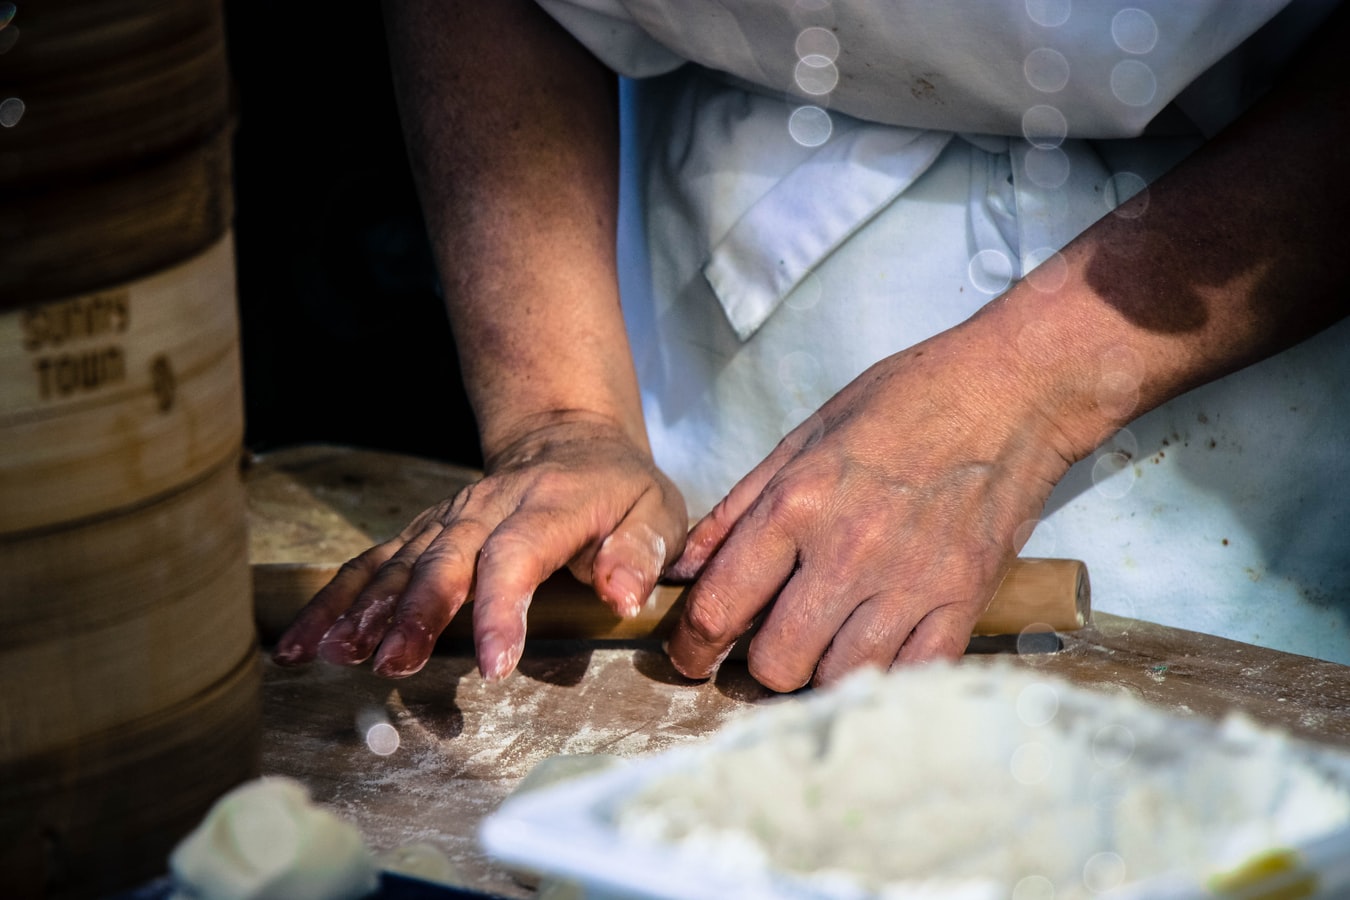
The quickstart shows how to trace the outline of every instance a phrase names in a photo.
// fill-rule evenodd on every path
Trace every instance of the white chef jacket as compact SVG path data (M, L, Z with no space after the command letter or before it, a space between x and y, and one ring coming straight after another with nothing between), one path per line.
M947 0L941 3L828 0L538 0L544 8L626 80L624 175L620 233L621 289L656 460L682 488L695 516L705 512L788 431L873 362L959 323L1022 276L1053 278L1053 252L1188 153L1246 108L1337 0ZM1350 323L1343 322L1294 349L1184 395L1140 418L1067 473L1022 553L1087 560L1099 609L1350 664ZM1111 379L1120 360L1102 360L1103 378Z

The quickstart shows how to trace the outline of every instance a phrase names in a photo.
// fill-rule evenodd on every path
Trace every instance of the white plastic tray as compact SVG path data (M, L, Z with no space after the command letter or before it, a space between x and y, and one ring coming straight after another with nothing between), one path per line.
M620 767L510 799L484 821L479 836L487 854L507 865L574 882L582 887L588 900L623 898L659 900L707 900L726 896L751 900L852 900L875 896L855 884L841 882L820 883L786 873L767 870L747 856L738 859L734 846L714 856L694 853L689 847L641 842L618 831L613 813L629 798L665 775L698 768L726 749L758 739L758 735L739 722L702 743L680 747ZM1111 900L1201 900L1218 896L1230 900L1267 900L1274 897L1350 898L1350 825L1304 844L1280 850L1276 864L1218 895L1190 875L1176 874L1132 882L1109 892ZM954 883L947 881L886 890L885 900L1008 900L1009 887L985 882ZM1319 768L1350 789L1350 755L1309 744L1300 746ZM837 696L816 695L803 700L821 710L850 701L846 692ZM1177 727L1212 732L1214 724L1202 719L1177 717ZM1283 894L1281 888L1295 883L1306 886L1302 893Z

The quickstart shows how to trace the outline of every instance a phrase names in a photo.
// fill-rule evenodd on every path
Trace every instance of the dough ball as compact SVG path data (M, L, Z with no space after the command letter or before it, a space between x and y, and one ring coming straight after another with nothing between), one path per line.
M376 890L379 876L372 855L354 826L313 803L305 786L290 778L269 777L247 782L221 797L211 808L201 824L176 847L169 858L176 889L175 897L196 900L356 900Z

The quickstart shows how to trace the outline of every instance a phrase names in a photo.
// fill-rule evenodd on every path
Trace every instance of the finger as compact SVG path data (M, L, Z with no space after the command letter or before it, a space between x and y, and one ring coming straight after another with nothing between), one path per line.
M523 651L528 608L535 590L544 579L565 565L584 546L596 538L574 512L537 507L517 512L496 528L487 538L478 557L474 599L474 629L477 657L481 674L489 681L499 680L513 671Z
M382 565L397 552L403 541L396 538L373 547L343 564L335 576L312 598L278 639L273 652L273 660L282 666L294 666L308 663L315 658L320 641L343 612L350 608L358 594L371 580Z
M719 550L736 524L759 498L768 484L779 471L800 449L801 443L795 431L782 441L773 452L735 484L729 493L690 530L683 552L670 568L669 576L678 581L691 581L697 578L709 561Z
M425 666L434 649L436 640L465 603L474 583L476 559L491 530L486 520L465 515L443 529L419 556L374 658L372 669L383 677L399 678L414 674Z
M751 675L762 685L778 692L793 692L809 683L832 638L848 618L853 608L850 593L841 583L836 570L811 565L804 561L778 595L749 647L747 662Z
M838 630L817 667L814 682L818 686L828 685L861 668L867 667L885 670L889 668L913 629L924 613L911 598L892 596L886 598L874 597L858 605Z
M963 655L969 643L978 613L978 608L949 604L934 609L919 621L901 647L892 666L926 662L941 659L954 660Z
M622 617L637 616L651 595L662 572L682 547L685 524L678 512L665 502L657 489L651 489L643 494L619 524L603 541L595 555L589 575L597 595Z
M752 518L745 518L732 532L721 551L707 565L688 593L684 612L668 640L666 649L675 668L688 678L701 679L711 677L739 637L747 631L760 611L768 605L788 581L796 564L796 546L786 533L775 527L762 527Z
M410 579L414 567L421 554L441 532L443 527L439 522L430 522L383 563L357 596L355 602L339 616L319 642L318 653L325 660L336 664L347 665L362 663L371 656L388 629L393 612Z

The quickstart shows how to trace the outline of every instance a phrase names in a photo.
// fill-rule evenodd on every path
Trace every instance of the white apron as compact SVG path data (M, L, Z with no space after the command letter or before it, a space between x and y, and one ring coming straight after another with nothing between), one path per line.
M620 241L621 287L656 460L684 491L694 516L703 514L791 428L873 362L962 321L1237 115L1332 7L1330 0L1148 0L1115 3L1057 0L878 3L861 0L682 0L540 0L542 6L631 82L625 82L625 169ZM1350 322L1343 322L1298 347L1178 398L1139 419L1071 471L1054 492L1024 554L1085 559L1099 609L1350 664Z

